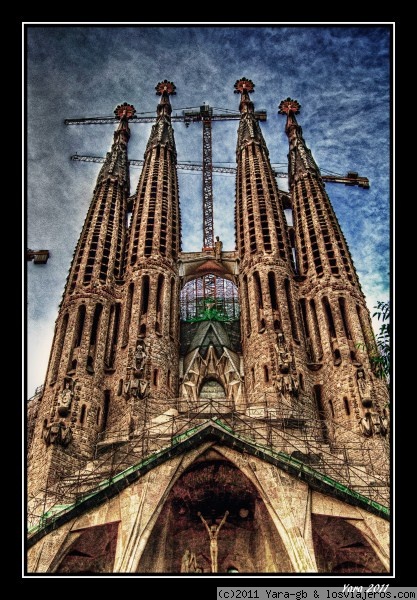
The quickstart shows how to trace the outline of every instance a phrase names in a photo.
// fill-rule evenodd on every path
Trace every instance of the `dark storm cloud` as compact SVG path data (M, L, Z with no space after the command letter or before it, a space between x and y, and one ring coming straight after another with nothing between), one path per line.
M234 82L242 75L254 80L257 89L253 97L256 107L268 109L268 120L262 127L272 163L285 163L288 145L284 131L285 119L276 112L281 99L291 96L298 99L303 107L299 119L307 143L321 168L340 173L355 170L370 179L372 189L366 190L328 184L327 189L350 248L370 308L388 296L389 244L389 170L390 32L388 27L313 26L242 27L230 25L226 27L141 27L63 26L27 27L28 74L27 83L28 113L27 117L28 189L27 219L29 247L51 249L51 258L46 267L28 266L29 392L44 379L57 310L73 252L89 205L99 165L71 162L68 157L74 153L104 156L111 145L113 126L64 127L63 120L68 117L110 115L117 104L124 101L133 102L138 112L154 112L158 100L154 92L155 83L166 78L176 82L177 94L172 100L174 109L201 105L204 101L215 107L237 110L239 99L233 93ZM199 250L202 244L201 175L181 171L179 175L184 251ZM216 176L214 180L215 233L223 239L225 249L234 248L234 176ZM235 159L237 122L213 123L213 161L234 165ZM201 125L174 123L179 161L200 161L202 152ZM142 159L151 125L132 125L129 156ZM136 187L140 171L131 169L132 190ZM287 180L279 179L279 185L284 188Z

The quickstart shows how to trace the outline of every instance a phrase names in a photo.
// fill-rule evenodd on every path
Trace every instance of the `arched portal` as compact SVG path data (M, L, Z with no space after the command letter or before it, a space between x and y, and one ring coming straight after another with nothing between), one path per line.
M324 515L312 515L313 539L318 571L322 573L349 573L353 574L368 573L386 573L387 571L371 546L362 533L355 527L344 519L339 517L332 517Z
M173 487L164 505L139 562L138 572L149 573L212 572L212 549L207 528L213 528L216 536L217 573L227 573L233 567L233 572L246 573L275 572L293 572L293 568L283 543L256 488L242 471L214 450L210 450L187 469Z
M73 542L59 563L54 572L59 573L75 573L79 574L96 573L109 573L113 572L113 568L116 549L119 522L114 522L103 525L90 527L82 531L81 535Z

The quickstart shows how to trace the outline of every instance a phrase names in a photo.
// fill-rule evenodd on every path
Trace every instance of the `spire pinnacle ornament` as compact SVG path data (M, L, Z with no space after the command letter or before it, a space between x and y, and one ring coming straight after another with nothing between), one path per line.
M294 114L299 114L301 106L298 102L297 100L294 100L289 97L285 100L282 100L278 108L278 114L287 114L287 116L290 112Z
M136 111L133 105L125 102L124 103L117 106L114 111L115 117L116 118L120 119L124 118L131 119L136 113Z
M242 78L236 81L234 85L235 91L234 89L234 93L241 93L241 94L245 92L249 93L254 93L255 83L254 85L253 81L248 79L244 77L242 77Z
M165 79L164 81L158 83L155 88L156 92L156 96L157 95L161 96L165 94L170 95L175 95L176 93L176 87L174 83L169 81Z

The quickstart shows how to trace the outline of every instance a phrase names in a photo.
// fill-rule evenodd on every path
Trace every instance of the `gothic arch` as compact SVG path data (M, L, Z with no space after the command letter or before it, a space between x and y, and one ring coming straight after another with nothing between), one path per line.
M237 265L238 261L235 257L223 259L221 262L211 257L207 257L202 255L196 257L195 253L191 253L186 261L180 261L180 275L184 284L194 279L206 276L207 275L213 275L227 279L231 281L236 282Z
M294 572L289 555L257 487L237 466L214 449L209 449L197 458L173 483L147 541L136 572L154 572L179 573L184 567L184 557L187 550L195 555L197 568L204 573L210 573L212 568L209 537L206 529L198 513L202 514L209 526L214 525L218 526L228 510L227 518L218 535L218 573L226 573L231 564L239 573L268 572Z
M90 573L112 573L115 557L119 522L113 522L98 526L94 526L84 529L77 538L73 541L60 560L58 566L52 570L55 573L70 574L69 573L85 574Z
M313 514L312 521L313 540L318 569L319 573L386 573L387 571L380 559L362 532L356 527L342 518Z

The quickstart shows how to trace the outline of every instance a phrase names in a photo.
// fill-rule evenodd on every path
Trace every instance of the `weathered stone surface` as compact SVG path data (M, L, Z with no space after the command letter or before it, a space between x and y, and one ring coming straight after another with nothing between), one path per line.
M130 135L126 117L122 118L95 187L93 197L72 262L57 321L45 385L28 403L28 499L30 527L35 526L133 466L159 457L164 448L172 448L172 455L159 462L104 503L91 504L67 523L43 537L28 551L29 572L180 572L189 569L211 572L213 547L199 513L216 528L226 518L216 540L219 572L385 572L389 570L389 525L384 519L336 498L331 486L318 487L315 472L388 506L389 466L388 395L385 383L375 377L369 357L373 342L371 323L354 265L317 167L293 112L288 111L286 130L289 140L290 193L278 190L264 139L248 92L252 82L243 78L237 87L241 94L237 155L236 206L236 249L204 248L202 252L182 253L175 142L170 120L172 81L156 86L162 96L146 150L143 170L134 196L130 226L126 226L129 198L127 145ZM240 321L209 310L199 322L180 322L180 293L185 284L209 276L222 278L239 290ZM213 417L221 432L176 454L176 443L187 440ZM283 208L292 208L294 226L288 226ZM282 457L281 467L270 463L271 450ZM254 457L242 449L242 443L255 444ZM234 442L222 443L222 436L232 432Z

